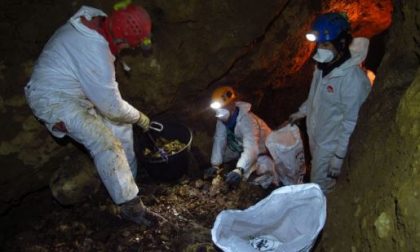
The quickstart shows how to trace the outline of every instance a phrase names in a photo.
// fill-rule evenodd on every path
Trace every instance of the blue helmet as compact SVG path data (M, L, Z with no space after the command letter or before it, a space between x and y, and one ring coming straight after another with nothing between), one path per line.
M338 37L344 32L350 30L350 25L346 15L343 13L334 12L336 13L326 13L321 15L316 18L312 26L312 31L306 35L307 39L311 41L322 42L326 42L335 40Z

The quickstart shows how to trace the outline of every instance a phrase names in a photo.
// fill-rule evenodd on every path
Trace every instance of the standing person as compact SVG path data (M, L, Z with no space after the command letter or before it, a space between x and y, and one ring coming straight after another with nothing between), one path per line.
M237 159L236 168L228 173L225 177L226 183L231 186L235 186L239 184L241 180L247 180L250 174L254 171L261 171L265 173L270 173L273 175L272 180L261 186L265 187L272 183L276 184L278 179L274 177L274 163L269 155L265 145L265 141L271 130L263 120L251 112L251 104L238 100L236 91L231 86L223 86L213 90L211 107L215 110L217 119L216 127L211 158L211 167L204 172L207 177L215 174L222 164Z
M317 17L312 26L312 31L306 35L307 39L316 42L317 49L313 59L317 62L314 73L308 98L300 107L298 112L291 115L289 120L293 123L300 119L306 117L306 123L312 157L311 181L319 184L324 193L329 192L335 184L336 178L340 173L342 164L347 152L349 140L357 121L359 110L369 93L371 88L368 78L360 66L367 54L368 40L364 38L357 38L353 39L350 33L350 25L346 16L340 13L327 13Z
M143 204L138 195L139 190L135 182L137 170L137 164L133 146L132 123L140 126L144 131L148 130L150 121L147 116L122 99L115 77L115 69L114 64L115 58L123 49L141 47L145 49L150 48L151 20L147 12L140 6L129 4L107 16L103 11L90 7L84 6L61 27L54 34L45 46L35 66L30 80L24 89L27 101L36 117L43 122L52 135L61 138L67 135L85 146L92 156L99 175L114 203L120 206L122 218L141 224L149 225L158 221L161 217L147 209Z

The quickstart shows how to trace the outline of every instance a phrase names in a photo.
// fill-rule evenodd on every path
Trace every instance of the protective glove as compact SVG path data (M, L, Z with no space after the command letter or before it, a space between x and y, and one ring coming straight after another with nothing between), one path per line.
M219 168L219 166L212 166L210 167L205 170L204 171L204 179L207 179L212 178L216 175Z
M299 111L295 113L294 113L289 116L289 120L288 121L291 125L295 125L297 122L298 121L302 119L307 116L305 114Z
M331 159L329 163L328 176L333 177L333 178L338 177L341 171L341 169L343 162L344 159L336 155L334 155L332 159Z
M136 125L142 128L144 132L148 131L150 126L150 120L146 115L141 112L140 111L140 116L137 122L136 121Z
M225 177L225 182L230 186L237 186L240 182L242 178L243 173L243 169L241 168L237 168L227 174Z

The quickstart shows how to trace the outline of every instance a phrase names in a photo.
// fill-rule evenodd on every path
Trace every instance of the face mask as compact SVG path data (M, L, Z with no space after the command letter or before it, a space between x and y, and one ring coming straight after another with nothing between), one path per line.
M332 61L334 57L334 55L332 51L327 49L318 48L316 54L312 58L318 62L322 63L326 63Z
M216 111L216 117L221 120L223 121L227 121L228 120L230 116L230 112L226 109L221 108L219 109L214 110Z

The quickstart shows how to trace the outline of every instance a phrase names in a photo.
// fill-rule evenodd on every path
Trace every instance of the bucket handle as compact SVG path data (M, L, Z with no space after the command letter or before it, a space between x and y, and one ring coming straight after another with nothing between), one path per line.
M156 121L151 121L149 127L149 129L153 130L157 132L162 132L164 127L163 124Z

